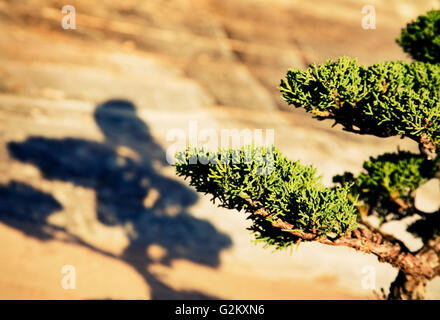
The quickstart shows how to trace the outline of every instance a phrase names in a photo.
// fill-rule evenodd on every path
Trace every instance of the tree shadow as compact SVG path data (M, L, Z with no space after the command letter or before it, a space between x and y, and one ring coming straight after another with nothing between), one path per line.
M19 161L33 164L40 169L45 178L71 182L76 185L94 189L96 194L97 216L101 223L111 226L132 226L132 231L127 233L130 239L130 244L121 256L117 257L132 265L144 278L150 287L152 299L206 299L215 298L196 291L175 290L164 283L147 269L153 262L146 252L147 248L154 243L166 250L158 262L167 265L176 259L184 259L212 267L218 267L220 251L231 246L231 241L228 236L216 230L214 226L208 222L191 216L186 210L199 199L196 193L182 184L159 173L155 168L167 165L164 151L154 140L150 134L147 125L137 116L135 107L131 102L123 100L110 100L97 107L94 114L95 120L105 137L104 143L75 138L53 139L42 137L31 137L22 142L9 142L8 148L11 155ZM0 186L0 218L12 226L14 219L22 219L26 212L39 216L38 225L34 219L35 229L30 235L46 240L51 235L43 232L45 218L52 212L63 208L54 198L30 187L13 182L6 186ZM73 235L74 241L107 255L114 256L83 241ZM34 201L21 201L27 197Z
M11 181L6 185L0 185L0 221L14 228L20 229L30 236L36 237L42 240L48 240L52 238L51 228L48 228L46 221L47 217L54 212L63 209L62 205L51 195L38 190L24 183L15 181Z

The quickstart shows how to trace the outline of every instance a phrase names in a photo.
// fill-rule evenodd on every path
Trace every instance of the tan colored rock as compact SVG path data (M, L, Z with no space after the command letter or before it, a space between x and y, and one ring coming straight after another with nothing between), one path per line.
M437 211L440 207L440 180L436 178L429 180L417 189L415 199L415 205L417 209L427 213L431 213Z

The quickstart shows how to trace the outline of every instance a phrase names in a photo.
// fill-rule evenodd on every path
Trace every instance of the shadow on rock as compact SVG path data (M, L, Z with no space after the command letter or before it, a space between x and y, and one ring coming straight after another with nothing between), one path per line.
M28 235L36 237L42 240L47 240L52 238L51 231L53 229L48 227L46 223L47 217L51 214L62 209L62 205L51 195L38 190L27 184L15 181L11 181L6 185L0 185L0 221L15 228L19 228Z
M148 271L148 266L153 262L145 253L152 244L162 247L164 253L158 262L169 265L174 259L186 259L193 262L214 267L218 267L220 251L231 246L231 241L228 236L216 230L214 226L207 221L195 218L186 211L199 199L196 193L182 184L159 173L157 168L167 165L164 151L154 140L150 134L147 125L137 116L135 107L131 102L123 100L111 100L98 106L95 111L95 120L105 137L104 143L75 138L53 139L42 137L31 137L22 142L9 142L8 148L11 155L17 160L35 165L47 179L66 181L95 190L97 207L97 217L101 223L111 226L120 226L127 230L126 225L131 225L131 231L126 231L131 243L120 258L133 266L144 278L150 287L153 299L203 299L214 298L195 291L176 291L158 279L155 275ZM51 196L24 185L12 184L0 187L0 202L1 218L20 219L25 215L47 217L50 213L62 209L61 205ZM101 250L76 238L76 241L101 253L112 255ZM21 201L26 198L33 201ZM37 233L33 235L42 238Z

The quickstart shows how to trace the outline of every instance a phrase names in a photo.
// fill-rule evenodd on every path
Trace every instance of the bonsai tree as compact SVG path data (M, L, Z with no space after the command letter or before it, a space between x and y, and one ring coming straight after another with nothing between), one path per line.
M296 108L303 108L319 120L331 119L346 131L383 137L399 136L411 139L419 144L420 153L403 152L387 153L368 160L363 164L363 171L356 176L349 172L333 177L335 186L324 186L314 168L286 158L274 146L264 147L246 146L240 149L210 152L202 148L190 148L177 154L175 167L178 175L188 178L197 191L210 195L219 206L244 212L252 222L250 229L257 240L277 249L285 248L304 242L315 241L332 246L345 246L377 256L379 260L398 269L398 274L389 291L388 299L424 299L426 283L440 274L440 212L423 212L415 207L415 191L428 180L440 176L438 151L440 146L440 11L431 11L406 26L397 41L416 62L389 61L368 66L358 65L357 60L344 57L318 65L310 65L306 70L290 69L279 88L285 101ZM380 230L382 224L392 220L398 220L417 214L418 218L407 230L423 241L423 247L413 252L399 239ZM377 228L367 221L369 216L377 216L381 224Z

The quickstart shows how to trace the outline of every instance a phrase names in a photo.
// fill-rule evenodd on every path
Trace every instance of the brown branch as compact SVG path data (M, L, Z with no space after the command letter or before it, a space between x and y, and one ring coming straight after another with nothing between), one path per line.
M411 205L408 199L406 202L401 198L398 196L400 195L398 191L396 190L392 193L390 193L390 196L391 200L399 206L399 210L398 208L399 213L402 213L403 211L408 209Z
M440 275L440 236L437 235L427 241L421 249L416 253L416 257L426 265L433 269L435 275Z
M436 147L425 133L421 133L423 134L420 137L419 144L419 148L422 153L426 156L428 160L432 160L437 156L437 152Z
M327 245L338 246L346 246L365 253L370 253L376 255L381 262L386 262L399 269L404 273L413 277L431 279L440 273L440 263L438 253L440 250L440 239L438 239L438 244L437 261L433 256L433 249L428 250L422 255L426 258L421 259L422 253L415 255L406 247L404 243L393 236L385 233L366 222L362 222L358 224L358 228L346 234L345 236L337 238L332 238L327 235L311 232L300 232L293 230L293 225L279 218L272 222L273 226L298 237L298 241L305 240L309 241L314 240ZM253 213L262 216L267 219L271 219L271 215L265 208L260 208ZM427 259L431 259L433 263L427 263Z

